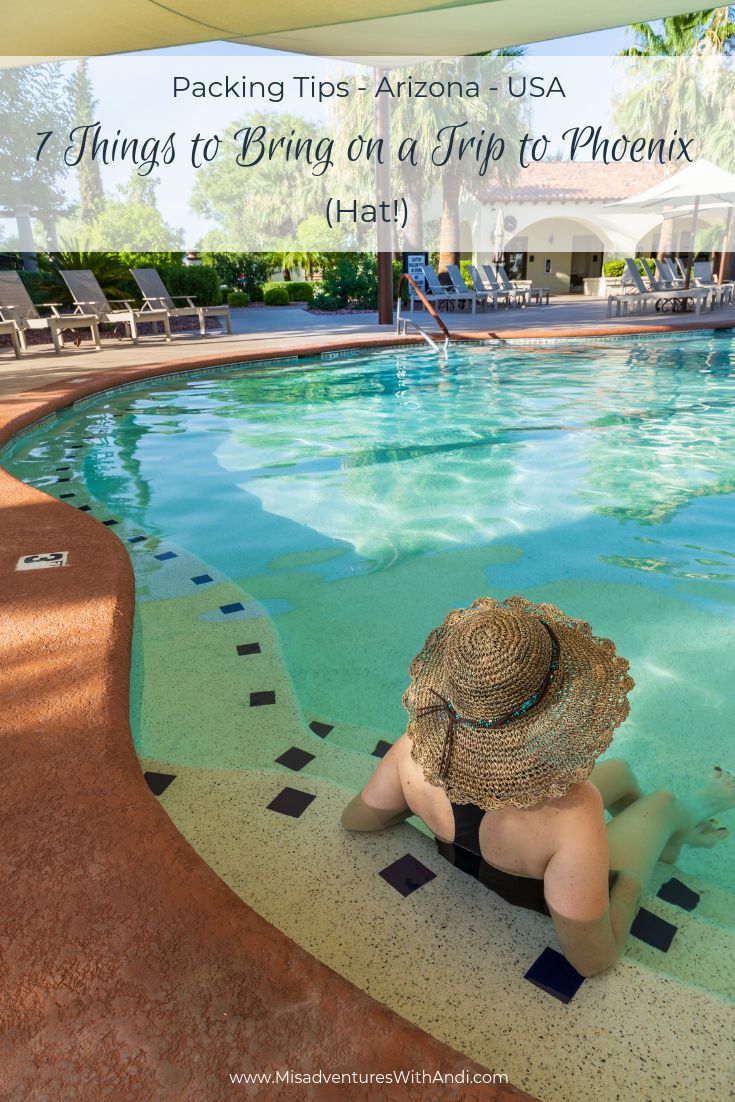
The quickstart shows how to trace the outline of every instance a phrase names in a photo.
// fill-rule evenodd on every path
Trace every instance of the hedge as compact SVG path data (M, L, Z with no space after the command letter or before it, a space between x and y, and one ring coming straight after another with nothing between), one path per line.
M204 265L188 266L168 265L157 268L161 277L171 296L188 295L193 297L197 305L202 306L219 305L222 300L219 276L214 268Z
M311 282L303 281L273 281L265 282L262 288L264 295L268 291L277 288L282 288L286 290L289 301L312 301L314 294L314 287Z

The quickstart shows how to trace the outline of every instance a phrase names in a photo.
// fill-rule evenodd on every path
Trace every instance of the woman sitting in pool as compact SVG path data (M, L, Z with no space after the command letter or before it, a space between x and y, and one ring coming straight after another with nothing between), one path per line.
M710 847L728 834L710 816L735 804L735 780L717 767L710 781L693 797L679 800L665 790L643 795L628 765L619 759L593 764L611 743L613 731L628 715L627 694L633 686L626 660L616 654L613 642L593 636L589 625L548 604L535 604L518 596L501 602L483 597L466 609L452 611L432 633L410 667L410 684L403 700L410 717L406 733L391 747L362 791L344 810L341 824L350 831L374 831L395 825L414 813L434 832L440 854L512 903L552 916L561 949L578 972L590 976L608 967L617 959L658 860L674 862L683 844ZM606 827L604 809L613 817Z

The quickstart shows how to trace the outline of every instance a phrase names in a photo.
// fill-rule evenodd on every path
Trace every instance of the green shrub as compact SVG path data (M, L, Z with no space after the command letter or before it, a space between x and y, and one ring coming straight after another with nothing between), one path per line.
M306 281L298 281L285 280L281 281L271 281L264 283L262 289L264 294L268 291L277 288L282 288L286 290L290 301L309 301L313 300L314 290L313 284Z
M372 254L335 254L331 263L324 268L321 288L317 289L314 295L313 306L318 309L375 309L377 305L377 258Z
M32 300L36 305L41 304L51 301L59 301L59 299L54 297L55 288L50 285L49 273L41 271L36 272L21 270L18 273Z
M312 283L307 281L295 281L284 281L286 287L291 301L312 301L314 294L314 287Z
M73 299L60 273L61 270L91 270L108 299L128 299L139 302L142 297L128 268L122 262L118 253L108 253L66 250L38 257L42 270L37 273L24 273L25 277L33 274L36 278L33 284L34 292L40 296L40 301L69 305L73 303Z
M202 256L204 264L215 269L221 283L229 287L246 291L249 295L251 301L262 301L262 285L267 281L272 270L277 266L279 255L270 253L227 253L205 252Z
M232 307L245 307L249 305L250 299L247 292L236 290L234 291L230 291L227 297L227 303Z
M266 306L281 306L289 304L289 298L288 291L283 287L278 285L274 286L270 286L266 285L263 292L263 300Z
M615 278L621 277L626 270L625 259L616 259L605 262L603 269L603 273L606 277ZM648 275L640 258L636 258L635 263L641 275L646 276ZM649 258L649 263L653 265L653 260Z
M214 268L206 265L185 266L173 265L160 265L157 269L171 296L190 295L199 306L219 305L222 300L219 276Z
M469 289L473 289L473 282L468 270L468 265L472 263L470 260L462 260L460 263L460 270L465 283Z

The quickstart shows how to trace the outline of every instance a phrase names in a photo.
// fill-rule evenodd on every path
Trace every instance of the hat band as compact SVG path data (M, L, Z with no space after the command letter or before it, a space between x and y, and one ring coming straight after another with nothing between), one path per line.
M551 628L544 620L540 621L550 637L552 648L550 663L543 682L540 687L517 708L491 720L479 719L460 715L449 700L433 689L428 689L438 700L438 704L428 706L417 711L417 718L422 718L431 714L445 712L449 715L439 771L439 779L445 779L449 769L454 739L455 727L459 725L481 727L494 730L525 716L542 701L547 692L552 679L559 665L559 643L557 637Z

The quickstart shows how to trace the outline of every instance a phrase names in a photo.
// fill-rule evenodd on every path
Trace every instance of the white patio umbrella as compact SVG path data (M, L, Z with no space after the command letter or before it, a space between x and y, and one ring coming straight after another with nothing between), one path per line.
M496 273L497 267L503 260L504 226L504 217L502 209L498 209L495 226L492 239L493 243L493 260L496 265Z
M732 215L732 207L735 202L735 175L704 159L700 159L688 165L680 171L637 195L607 206L634 211L645 211L655 208L669 207L673 209L692 208L692 248L689 254L685 286L689 288L694 250L694 238L696 231L700 206L705 205L709 208L716 206L729 207L728 216L723 245L720 278L724 268L724 257L728 241Z

